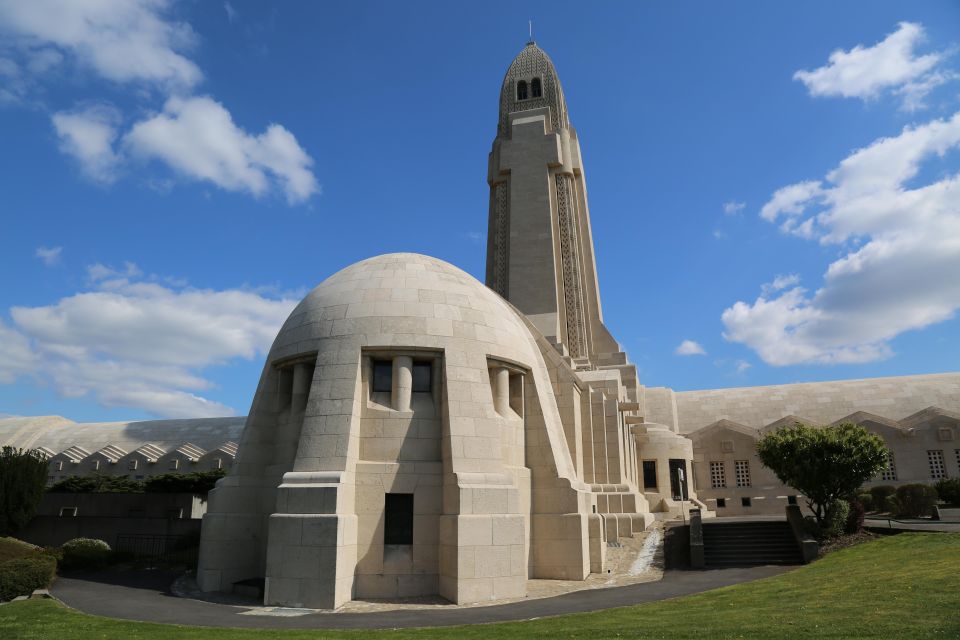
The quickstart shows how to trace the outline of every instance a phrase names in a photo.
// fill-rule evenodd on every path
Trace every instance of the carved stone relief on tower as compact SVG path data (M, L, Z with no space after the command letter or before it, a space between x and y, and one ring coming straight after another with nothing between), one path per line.
M493 248L492 256L493 264L491 288L504 298L508 297L509 235L509 219L508 184L505 180L492 185L493 192L491 202L494 209Z
M567 348L572 358L586 357L587 344L586 346L579 254L573 199L571 191L571 177L564 174L556 174L558 221L562 268L562 275L567 335Z

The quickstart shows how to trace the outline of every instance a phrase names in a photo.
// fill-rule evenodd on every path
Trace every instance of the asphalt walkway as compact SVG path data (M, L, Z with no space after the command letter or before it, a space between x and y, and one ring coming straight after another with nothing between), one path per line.
M763 566L699 571L666 571L662 580L619 587L583 590L552 597L526 600L507 604L476 607L455 607L430 611L411 609L361 613L311 612L304 615L284 616L242 615L251 607L233 606L177 597L171 593L170 587L177 574L163 571L145 571L107 572L58 578L51 590L53 595L69 606L85 613L113 618L150 622L198 626L246 628L286 628L373 629L447 626L516 621L627 606L693 594L717 588L781 574L796 567Z

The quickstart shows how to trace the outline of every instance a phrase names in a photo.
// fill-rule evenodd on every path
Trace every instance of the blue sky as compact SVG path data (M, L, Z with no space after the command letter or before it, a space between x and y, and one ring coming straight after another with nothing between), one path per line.
M447 260L483 279L487 212L486 157L496 129L498 92L507 65L524 45L530 18L536 40L555 61L584 155L605 320L638 367L643 384L679 390L950 371L960 362L960 179L960 5L954 2L758 2L488 3L483 4L260 2L0 0L0 414L58 414L85 421L246 413L273 335L298 298L333 272L359 259L390 251L417 251Z

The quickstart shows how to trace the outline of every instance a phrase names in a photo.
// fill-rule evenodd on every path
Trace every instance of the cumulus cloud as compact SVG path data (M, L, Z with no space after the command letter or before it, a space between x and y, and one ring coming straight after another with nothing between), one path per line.
M686 339L682 341L675 350L675 354L684 356L697 355L706 355L706 352L700 344L694 341Z
M729 201L723 204L723 209L724 213L728 215L737 215L744 209L746 205L744 202L733 201Z
M142 279L136 266L128 264L122 270L96 265L88 269L95 286L47 306L11 308L13 327L0 324L0 340L4 345L0 359L0 382L9 382L28 373L53 384L61 394L72 397L92 395L103 405L134 407L165 417L195 417L233 414L233 410L201 395L215 386L202 375L203 369L239 358L250 359L266 352L282 323L297 302L289 297L273 298L243 289L212 290L160 284Z
M956 155L960 142L960 112L951 117L903 129L898 135L877 140L845 158L821 181L803 182L777 190L760 214L771 222L783 221L782 230L841 248L841 256L827 267L822 288L810 293L789 276L765 287L753 304L739 301L722 313L726 339L748 345L768 364L785 365L804 363L855 363L872 361L892 356L891 339L904 332L918 329L952 318L960 304L960 174L956 173ZM935 163L929 179L917 180L924 165Z
M190 25L172 18L172 2L165 0L97 0L91 3L68 0L0 0L0 37L6 36L10 44L3 50L12 52L16 59L0 58L0 102L21 102L33 78L67 59L107 80L136 86L140 96L156 97L155 89L167 96L163 111L135 124L124 135L120 130L122 115L114 108L103 105L56 112L52 119L63 152L77 160L84 174L99 183L113 183L130 155L161 161L180 175L195 180L209 181L226 190L247 192L259 197L276 187L292 205L304 202L320 190L311 168L313 161L289 130L273 122L260 134L249 134L235 124L229 110L211 98L190 95L204 77L197 65L185 55L198 40ZM223 5L231 21L236 15L230 3ZM147 185L165 184L148 178Z
M219 103L208 97L169 98L163 112L135 124L123 141L133 153L142 157L161 160L179 173L194 179L210 181L227 190L249 192L256 196L263 195L275 181L283 191L291 204L302 202L318 191L318 186L309 168L313 161L299 145L293 135L280 125L271 124L263 134L252 135L237 127L228 111Z
M165 0L98 0L94 2L78 2L71 0L0 0L0 32L5 32L26 53L39 49L53 52L45 55L45 63L53 62L55 53L67 52L81 64L106 79L118 82L137 81L187 89L203 79L199 68L182 54L194 45L196 38L190 25L167 18L171 4Z
M923 99L931 90L953 78L954 74L936 68L945 56L941 53L915 54L915 47L924 40L924 30L921 24L901 22L896 31L890 34L882 41L870 47L859 45L848 51L836 50L830 55L828 64L811 71L801 70L794 73L794 78L803 82L812 96L830 96L853 97L867 100L875 98L887 90L903 97L903 109L914 110L923 107Z
M93 181L104 184L111 184L117 177L117 170L121 160L114 150L114 144L117 138L117 126L121 114L111 107L103 105L95 105L71 112L57 112L52 117L52 123L59 139L61 151L77 160L83 173Z
M62 251L62 246L48 247L40 246L35 251L35 256L44 262L45 266L54 266L60 263Z

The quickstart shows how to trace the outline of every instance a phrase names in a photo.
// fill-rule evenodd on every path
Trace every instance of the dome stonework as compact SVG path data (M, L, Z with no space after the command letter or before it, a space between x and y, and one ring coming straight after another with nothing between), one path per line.
M498 136L509 136L508 116L512 113L550 106L551 116L551 125L554 131L570 126L564 94L554 65L549 56L533 42L529 42L511 63L504 78L500 96L500 105L498 131ZM540 80L542 95L536 96L531 95L525 99L519 99L517 93L517 84L522 81L529 85L535 78Z

